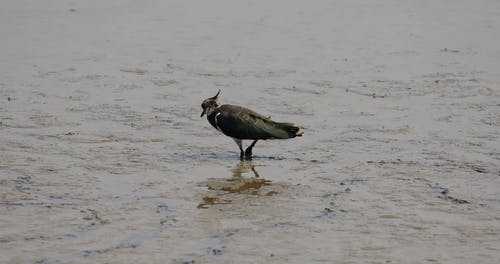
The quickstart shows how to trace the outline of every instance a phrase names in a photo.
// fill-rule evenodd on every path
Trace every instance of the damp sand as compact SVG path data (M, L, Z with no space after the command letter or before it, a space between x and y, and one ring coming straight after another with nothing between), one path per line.
M147 1L26 1L1 1L0 6L0 220L0 263L449 263L496 263L500 257L500 18L498 1ZM220 90L223 103L244 105L278 121L295 122L306 132L303 137L285 141L258 141L252 161L239 162L237 146L200 118L201 101Z

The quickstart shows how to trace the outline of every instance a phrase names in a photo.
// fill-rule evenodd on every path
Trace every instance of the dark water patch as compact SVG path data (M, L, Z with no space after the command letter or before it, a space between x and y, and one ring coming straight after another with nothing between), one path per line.
M107 247L94 249L88 249L80 251L75 257L89 257L101 254L103 254L122 249L134 249L140 247L143 242L152 239L158 232L158 230L150 230L134 233L125 238L119 243L115 245Z
M172 73L176 71L182 71L184 70L184 66L172 63L168 63L164 65L164 71L168 73Z
M181 154L184 158L184 160L195 160L199 161L208 160L224 160L229 161L231 160L238 161L240 160L239 155L239 153L233 152L222 152L216 153L213 152L209 153L192 153L194 154L187 153L183 154L179 153L174 153L172 154L177 156Z
M172 85L177 83L179 82L173 79L152 79L151 82L157 86L163 87Z
M20 171L6 169L8 170L3 170L1 171L5 176L0 179L0 185L6 187L11 188L17 192L19 192L25 194L31 194L32 186L33 186L32 177L29 175L27 175Z
M34 241L38 240L43 241L55 241L69 239L77 238L77 235L74 233L67 233L67 234L48 236L44 235L34 236L29 236L10 238L4 238L0 239L0 243L8 243L20 241Z
M338 184L342 186L347 185L351 185L357 182L365 182L368 180L364 179L347 179L343 180Z
M164 197L158 196L116 196L112 197L103 197L99 199L109 205L110 204L118 203L120 204L134 202L141 202L151 209L151 212L154 212L154 217L158 219L159 225L159 230L161 231L165 228L174 226L178 221L174 216L174 212L168 205L164 200Z
M287 158L283 156L253 156L253 159L257 159L256 160L260 159L265 160L263 159L274 160L286 160ZM293 161L293 159L297 160L300 160L300 158L292 158Z
M174 264L194 264L197 262L193 259L189 258L184 258L180 259L176 258L177 259L173 259L171 263Z
M356 89L350 88L346 88L346 92L348 93L352 93L357 95L370 97L374 99L379 98L386 98L387 96L387 94L381 94L373 92L372 93L359 91Z
M282 90L283 90L296 93L303 93L317 95L324 95L328 92L325 90L318 90L303 88L299 88L294 85L295 86L289 87L283 87ZM322 86L318 83L311 82L312 85L323 88L326 86Z
M416 166L425 167L434 167L448 169L464 169L486 174L491 172L485 167L487 166L478 162L468 162L450 161L452 160L444 161L420 162L421 161L403 160L398 158L394 159L376 161L370 160L365 162L368 164L374 164L379 166L394 165Z
M106 219L103 218L101 213L96 210L92 209L87 209L81 210L79 211L85 215L82 218L82 219L87 221L91 221L91 225L100 224L106 224L110 223L110 221Z
M294 156L296 157L278 156L266 156L254 155L251 160L262 161L267 161L265 160L272 161L285 161L289 162L291 161L303 163L328 164L327 163L333 162L333 160L319 159L304 159L300 157Z
M470 202L466 200L453 197L449 195L449 189L445 187L440 186L440 184L438 183L427 183L427 186L438 191L439 191L440 194L436 197L458 204L469 204Z
M468 204L472 203L466 200L454 197L449 194L450 193L450 189L446 187L440 185L439 183L433 182L424 178L397 178L395 179L406 181L418 183L420 183L438 192L438 195L435 197L457 204Z
M289 228L294 226L298 226L299 224L300 223L296 223L289 221L284 221L286 222L282 222L272 223L271 225L265 226L270 229L283 228Z
M156 214L160 217L159 221L160 225L160 229L162 230L168 227L173 227L178 221L174 216L172 211L166 204L162 202L158 202L156 206Z
M131 243L122 243L120 244L115 246L102 249L84 250L80 252L80 255L84 257L87 257L92 256L97 254L101 254L108 253L108 252L120 249L135 248L139 247L138 246L137 244Z
M134 249L140 247L143 242L152 238L158 233L158 230L150 230L131 234L130 236L126 237L119 243L115 245L101 248L92 249L88 249L82 250L76 253L64 254L59 255L46 258L40 260L36 263L72 263L77 262L76 260L83 258L91 257L96 255L109 253L116 250L125 249ZM74 235L68 235L72 238L76 238L81 236L83 234L78 234Z
M52 261L47 258L43 258L45 259L38 260L33 263L38 264L46 264L57 263L60 261L54 262L56 261Z
M408 165L412 166L419 165L420 163L416 161L406 161L399 158L396 159L391 160L387 160L374 161L370 160L365 163L371 164L386 165L386 164L399 165Z
M72 203L60 203L42 202L0 202L0 206L1 205L8 207L10 206L27 207L44 207L48 208L57 207L73 207L77 205L78 204Z
M458 53L461 51L456 49L451 49L444 47L446 48L444 48L440 50L441 52L454 53Z
M139 75L143 75L147 73L148 71L149 70L138 68L134 68L122 67L124 68L120 68L121 73L122 72L129 73L133 73Z
M330 163L334 161L330 159L331 160L324 160L313 159L309 160L305 160L312 163L323 164Z
M462 169L474 171L480 173L485 174L490 172L486 167L485 165L472 162L460 162L446 161L444 162L438 162L433 164L434 167L436 167L448 169Z
M166 204L162 203L159 203L156 207L156 212L157 214L164 213L169 213L171 212L169 208Z
M215 256L219 256L223 255L224 252L226 248L226 246L223 246L219 248L208 247L207 249L207 253L210 255Z
M323 209L320 213L321 214L314 217L315 218L319 219L328 220L329 221L334 219L335 216L339 213L347 213L347 210L340 208L339 207L336 203L336 201L339 196L348 194L352 192L351 188L348 187L344 189L336 192L330 193L325 194L321 196L321 200L325 207ZM352 185L352 180L351 183Z
M479 94L486 95L493 95L492 89L485 87L477 76L484 72L478 71L471 71L469 72L440 72L423 75L425 85L420 88L420 95L433 94L445 98L460 98L475 97Z
M443 196L437 196L448 201L450 201L457 204L469 204L470 202L466 200L457 198L447 195Z
M228 239L226 238L233 236L237 231L238 233L239 229L232 229L228 230L225 230L221 232L219 232L210 236L204 241L202 241L203 245L205 248L205 253L212 257L216 257L224 255L228 247Z
M170 216L166 216L160 219L160 224L161 230L162 230L167 227L171 227L175 226L175 224L179 221L174 217Z
M229 152L207 153L198 153L190 154L172 153L176 156L181 155L184 157L184 160L190 160L203 161L210 160L233 161L241 161L240 158L239 153L230 151ZM333 160L319 159L305 159L298 157L277 156L273 156L253 155L252 158L253 161L292 161L304 163L311 163L322 164L331 163Z
M15 187L14 187L16 191L24 193L30 193L30 192L32 188L31 176L26 175L16 176L16 182Z

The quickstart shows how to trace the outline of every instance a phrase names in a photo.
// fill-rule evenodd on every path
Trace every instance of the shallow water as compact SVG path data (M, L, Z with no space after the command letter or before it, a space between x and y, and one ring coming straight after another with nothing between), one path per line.
M217 1L87 1L80 3L1 1L0 6L0 35L4 37L0 56L0 262L5 263L352 263L496 263L500 256L500 95L499 4L495 1L388 2L324 1ZM278 121L294 122L304 129L304 137L283 141L258 141L252 161L240 161L237 146L199 117L201 100L214 95L221 88L221 102L246 106Z

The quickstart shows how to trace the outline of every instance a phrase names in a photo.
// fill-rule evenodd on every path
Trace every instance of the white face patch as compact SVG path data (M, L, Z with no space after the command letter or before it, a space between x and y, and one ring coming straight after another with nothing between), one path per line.
M208 107L206 111L207 113L207 115L211 115L216 109L212 107Z

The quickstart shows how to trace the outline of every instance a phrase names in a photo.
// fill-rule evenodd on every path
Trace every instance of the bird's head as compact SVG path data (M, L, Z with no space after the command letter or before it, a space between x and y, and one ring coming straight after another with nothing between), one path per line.
M200 117L202 117L206 114L209 115L218 107L219 107L218 97L221 91L219 90L217 94L213 97L208 98L203 101L201 105L203 112L202 112Z

